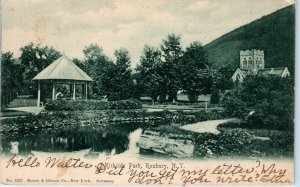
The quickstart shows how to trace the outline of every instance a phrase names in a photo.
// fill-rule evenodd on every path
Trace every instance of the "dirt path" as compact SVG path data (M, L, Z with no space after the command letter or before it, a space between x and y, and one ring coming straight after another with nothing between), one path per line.
M192 124L188 124L180 127L181 129L185 129L186 130L195 132L202 133L206 132L216 134L221 133L217 130L217 126L220 124L227 122L236 121L240 119L234 118L229 118L231 119L216 120L212 120L200 122Z

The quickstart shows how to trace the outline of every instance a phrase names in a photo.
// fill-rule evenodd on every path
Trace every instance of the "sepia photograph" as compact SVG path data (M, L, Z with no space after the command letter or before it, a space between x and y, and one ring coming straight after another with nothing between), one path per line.
M290 185L294 183L295 107L295 2L291 0L131 0L2 0L1 51L1 99L0 130L0 180L2 184L48 184L149 185Z

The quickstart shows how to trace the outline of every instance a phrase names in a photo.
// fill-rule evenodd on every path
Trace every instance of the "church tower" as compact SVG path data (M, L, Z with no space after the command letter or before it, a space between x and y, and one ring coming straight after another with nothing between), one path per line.
M231 78L234 82L236 81L243 82L243 79L249 75L259 76L263 76L267 77L268 76L289 77L290 73L287 67L266 68L265 69L264 52L265 51L261 50L251 49L253 50L240 50L240 68L237 68Z
M259 50L253 49L251 50L244 50L246 51L241 50L240 53L240 69L249 70L256 74L258 70L266 68L265 67L264 56L264 52L263 50Z

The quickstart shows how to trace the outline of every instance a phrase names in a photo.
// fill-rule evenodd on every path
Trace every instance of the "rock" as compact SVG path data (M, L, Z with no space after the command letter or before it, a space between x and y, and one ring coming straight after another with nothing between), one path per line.
M141 149L154 151L155 152L182 158L183 157L193 157L194 145L191 139L187 139L187 138L181 135L177 135L173 134L171 136L169 135L160 135L158 132L146 130L147 131L144 131L139 140L139 146Z

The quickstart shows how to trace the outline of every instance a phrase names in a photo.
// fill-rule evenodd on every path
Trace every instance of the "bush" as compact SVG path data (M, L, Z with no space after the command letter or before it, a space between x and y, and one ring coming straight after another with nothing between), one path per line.
M121 109L141 109L142 105L139 101L135 100L126 100L114 101L110 101L90 100L75 100L77 101L69 100L49 100L45 106L45 109L49 111L74 111L81 110L79 111L90 110L103 110L112 109L116 110Z
M293 156L294 150L294 133L290 131L285 131L284 133L280 134L274 134L270 136L270 147L273 147L275 151L276 149L276 154L282 156Z
M222 119L224 116L223 112L221 112L217 110L213 110L209 111L200 111L195 113L195 117L197 122L202 121L213 120Z
M241 100L240 98L229 92L228 94L227 92L222 100L222 106L223 106L225 110L225 114L230 117L235 117L242 118L242 119L246 117L250 110L249 111L249 107L247 107L247 103Z
M264 101L260 103L256 106L255 113L247 119L247 122L252 126L259 127L270 128L284 130L293 130L294 126L294 104L289 97L292 97L289 95L285 95L287 96L279 96L282 98L278 99L274 99L273 101ZM286 99L281 99L284 98Z
M195 145L194 152L194 156L202 157L211 156L217 152L217 135L210 133L200 133L195 139Z
M4 131L33 131L51 127L52 128L59 128L69 126L78 126L80 123L79 119L77 115L71 113L53 112L51 113L41 113L37 115L28 114L28 115L24 117L10 118L1 120L2 125L0 129Z
M235 155L235 156L248 154L247 153L247 148L251 143L254 137L253 135L245 130L237 129L233 129L235 130L229 130L216 135L209 133L203 133L199 134L197 138L195 140L195 146L194 155L199 157L224 156Z
M229 129L240 128L244 127L244 123L228 122L224 122L226 123L219 124L217 128L220 132L220 130L223 131Z
M235 153L240 154L244 152L244 150L243 149L250 145L254 137L252 134L245 130L241 129L232 129L234 130L229 130L222 133L218 136L218 141L223 147L225 151L225 153Z

